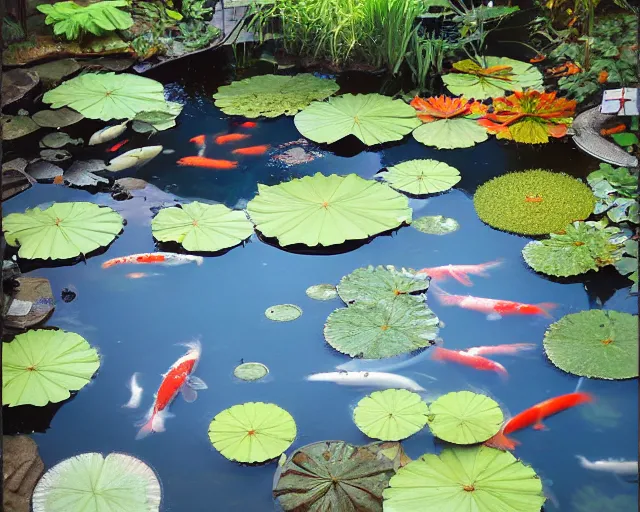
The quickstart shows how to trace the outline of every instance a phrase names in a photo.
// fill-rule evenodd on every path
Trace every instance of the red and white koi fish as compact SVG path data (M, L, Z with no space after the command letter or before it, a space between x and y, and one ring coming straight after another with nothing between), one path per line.
M153 253L146 253L130 255L111 259L103 263L101 268L107 268L121 264L160 264L168 266L182 265L187 263L194 262L198 265L202 265L204 258L201 256L163 252L157 252Z
M266 153L271 146L267 144L265 145L260 145L242 148L236 149L232 151L232 154L249 155L262 155Z
M435 281L443 281L450 277L466 286L472 286L473 284L469 278L468 274L476 275L484 277L488 277L486 270L500 266L503 260L496 260L487 263L472 265L448 265L421 269L416 273L425 273Z
M515 416L505 423L504 427L493 437L485 442L486 445L505 450L513 450L519 442L509 438L506 435L533 425L534 430L545 430L542 420L547 417L572 407L594 401L593 395L583 392L574 392L549 399L539 403Z
M222 135L218 136L214 139L216 144L224 144L228 143L241 141L246 139L252 136L248 134L234 133L231 134Z
M503 378L508 376L507 370L499 363L478 355L474 355L464 351L451 350L436 346L430 349L432 353L432 360L452 362L471 367L478 370L494 371L503 377Z
M129 401L121 407L128 408L138 408L141 402L143 390L143 388L138 384L137 379L138 374L136 371L132 376L128 386L131 392L131 396Z
M233 169L238 166L238 162L234 161L216 159L200 156L190 156L188 157L184 157L178 160L176 164L183 166L189 166L224 170Z
M199 135L190 139L189 142L193 143L200 146L204 145L206 140L206 136L204 135Z
M463 351L469 354L477 356L494 355L499 355L506 354L510 355L515 354L522 350L530 350L536 348L537 344L527 343L516 343L512 344L509 344L490 346L472 347Z
M161 432L165 430L164 423L167 418L171 416L167 409L176 396L181 392L188 403L195 401L197 397L197 390L207 389L207 385L200 379L192 375L195 370L201 354L201 343L197 340L186 344L189 349L187 353L176 361L171 367L167 373L163 375L163 379L155 397L154 403L141 423L142 427L135 438L140 439L153 432Z

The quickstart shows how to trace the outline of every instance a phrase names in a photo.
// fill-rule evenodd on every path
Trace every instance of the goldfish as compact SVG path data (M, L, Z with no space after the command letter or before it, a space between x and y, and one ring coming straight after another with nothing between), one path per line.
M243 128L253 128L257 127L257 122L247 121L242 123L239 126Z
M536 348L537 344L527 343L516 343L512 344L509 344L490 346L472 347L463 351L469 354L479 356L489 355L514 354L522 350L528 350Z
M494 371L505 378L508 374L505 368L499 363L478 355L474 355L464 351L451 350L436 346L432 350L432 360L454 362L463 365L471 367L478 370Z
M206 140L205 135L199 135L190 139L189 141L198 145L204 145Z
M421 269L416 273L425 273L435 281L441 281L451 277L466 286L472 286L473 284L467 274L489 277L485 270L500 266L503 260L495 260L487 263L472 265L450 265Z
M538 63L543 61L546 60L546 56L542 54L538 53L537 55L529 60L530 63Z
M102 264L102 268L107 268L121 264L158 264L174 266L194 262L198 265L202 265L204 258L200 256L163 252L157 252L153 253L146 253L136 254L110 259Z
M109 152L116 152L126 144L129 142L129 139L125 139L121 141L108 148L106 151Z
M518 441L508 438L507 435L516 431L523 429L532 425L535 430L541 430L546 429L542 422L543 419L569 408L589 402L594 400L593 395L583 392L575 392L559 396L541 402L511 418L495 436L485 442L485 444L496 448L512 450L520 443Z
M625 124L621 123L617 125L610 128L604 128L600 130L600 135L605 136L619 133L624 132L627 128Z
M124 276L130 279L138 279L147 277L156 276L160 275L161 274L153 273L151 274L143 272L131 272L133 273L129 273Z
M224 144L232 142L236 142L244 140L250 137L250 134L231 133L233 134L220 135L215 138L215 142L218 144Z
M270 145L258 145L254 146L236 149L232 151L232 154L249 155L263 155L270 147Z
M143 421L137 425L142 426L135 439L140 439L153 432L161 432L165 430L164 425L165 420L171 416L167 408L181 391L186 402L191 403L197 399L197 390L207 389L207 385L200 379L191 375L195 370L201 354L201 343L196 340L186 344L189 351L175 362L164 376L156 395L154 402Z
M138 374L137 372L132 375L128 386L131 392L131 398L126 404L121 407L128 408L138 408L141 402L143 390L143 388L138 384L137 379Z
M238 162L234 161L215 159L213 159L201 156L191 156L189 157L184 157L177 161L177 165L199 167L223 170L236 168L238 166Z

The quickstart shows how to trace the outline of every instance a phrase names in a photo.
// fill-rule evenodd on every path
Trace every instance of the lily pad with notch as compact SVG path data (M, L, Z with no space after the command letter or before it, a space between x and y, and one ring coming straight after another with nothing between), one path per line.
M1 95L1 101L0 106L4 107L20 100L39 83L40 79L37 73L28 69L16 68L2 73Z
M100 160L91 160L87 161L76 161L65 171L63 176L65 183L77 187L95 187L109 184L109 179L94 174L94 172L98 172L104 170L106 167L104 161Z
M38 145L42 148L58 149L63 147L69 144L74 145L82 145L84 142L82 138L75 139L69 136L67 133L63 132L56 131L48 134L43 137Z
M61 149L44 149L40 151L40 158L45 161L52 162L60 162L68 160L72 158L72 155L67 150Z
M6 141L20 138L30 134L40 129L39 125L35 123L31 117L24 115L10 116L12 115L2 115L0 119L2 127L2 138Z
M425 300L423 294L429 287L429 277L425 274L418 274L405 268L397 269L391 265L374 267L370 266L357 269L342 278L337 286L337 291L341 299L347 304L358 303L376 303L382 300L392 300L397 297L421 293L411 297L417 301Z
M47 161L39 160L30 163L26 168L26 172L33 178L38 181L42 181L46 182L50 180L53 180L63 175L63 169Z

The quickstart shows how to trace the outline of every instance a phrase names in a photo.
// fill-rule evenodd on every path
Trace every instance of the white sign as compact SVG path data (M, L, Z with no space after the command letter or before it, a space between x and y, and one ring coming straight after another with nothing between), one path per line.
M603 95L603 98L600 109L601 113L608 114L616 114L622 116L628 116L639 115L638 104L638 88L623 88L621 89L606 90Z

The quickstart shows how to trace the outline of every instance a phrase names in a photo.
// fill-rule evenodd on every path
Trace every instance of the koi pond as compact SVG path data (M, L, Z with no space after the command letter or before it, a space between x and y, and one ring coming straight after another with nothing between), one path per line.
M12 473L23 458L33 477L26 491L5 484L5 497L16 501L13 510L56 511L353 511L418 512L477 510L483 512L540 511L623 512L636 510L638 498L637 210L611 194L637 185L637 170L612 167L580 150L566 133L576 103L542 90L542 76L534 66L504 57L484 65L512 67L525 92L481 95L496 84L468 67L442 78L449 88L429 94L390 92L387 77L362 71L277 73L265 61L236 73L222 56L204 52L138 76L83 73L48 91L34 110L63 109L85 115L79 122L37 123L40 129L5 143L3 159L22 191L3 201L5 328L3 348L3 418L6 468ZM92 105L89 92L103 85L120 97ZM13 448L26 434L38 448ZM477 79L472 94L461 90Z

